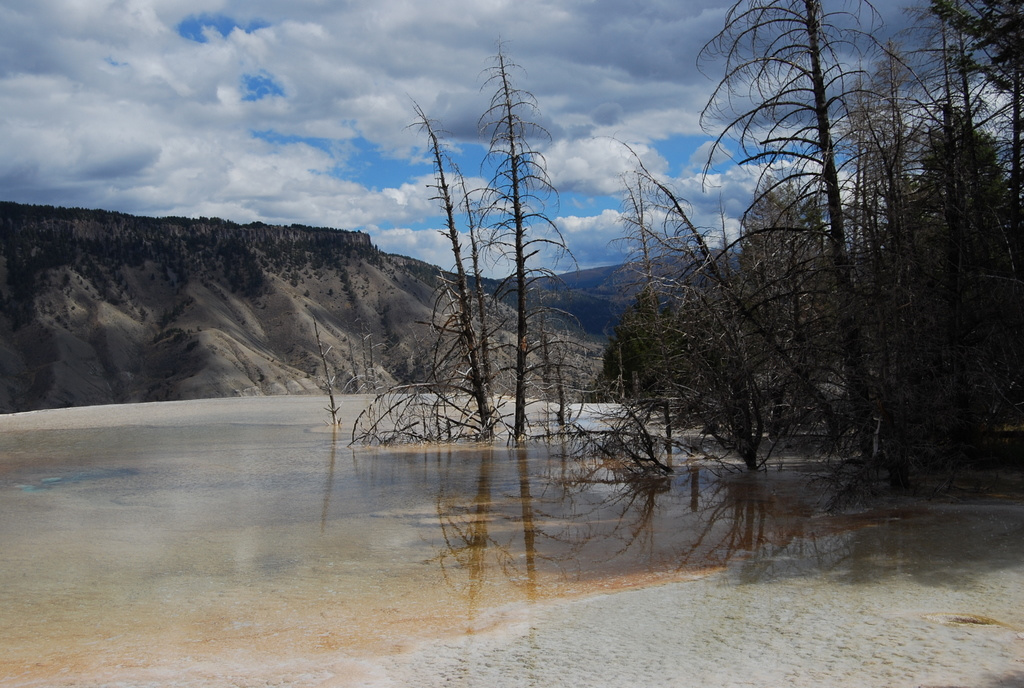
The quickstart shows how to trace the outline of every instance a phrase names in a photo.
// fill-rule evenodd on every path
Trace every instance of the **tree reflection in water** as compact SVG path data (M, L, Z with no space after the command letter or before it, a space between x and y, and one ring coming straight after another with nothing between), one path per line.
M709 648L703 631L726 619L713 659L737 657L761 641L767 657L803 641L807 672L819 670L819 653L834 649L815 640L837 631L829 604L838 603L857 657L873 655L879 628L898 640L907 628L924 644L942 635L916 611L984 615L1019 628L1020 550L1024 521L1018 503L938 504L841 516L816 515L817 496L794 470L716 475L707 464L679 464L670 478L638 482L603 463L565 459L558 445L542 445L516 450L491 445L346 449L332 433L310 428L308 419L319 400L287 399L293 414L278 418L283 400L243 400L245 405L199 402L183 418L204 417L195 425L165 415L179 406L132 408L143 424L74 428L75 413L55 412L48 428L3 431L5 465L0 517L3 558L0 604L0 675L35 685L151 684L156 676L180 675L180 684L293 683L296 669L311 676L346 653L389 655L413 643L510 625L529 613L529 633L515 642L507 666L551 666L553 645L582 663L581 643L632 654L638 663L660 663L667 646L646 646L646 613L671 599L655 632L676 637L682 621L704 615L691 629L691 649L667 648L684 664ZM534 614L531 602L670 580L725 564L727 573L690 585L575 606L578 635L564 633L559 615ZM923 667L963 646L938 643L910 665ZM471 684L480 661L480 643L461 643ZM617 627L621 611L641 616L601 636L590 620ZM43 423L48 413L7 418L7 423ZM552 686L541 670L519 683ZM799 585L762 586L762 581L802 577ZM630 648L619 645L626 627L639 641ZM411 659L419 672L437 647ZM234 666L252 679L227 677Z
M320 531L322 536L326 531L326 527L330 511L330 499L333 492L336 464L336 460L338 437L338 425L332 425L332 436L329 446L329 458L328 471L323 500L320 522Z
M765 474L753 476L743 473L719 475L697 465L684 466L673 476L639 479L596 461L589 464L564 458L555 447L509 449L488 446L468 450L460 448L438 453L439 481L435 508L441 535L434 560L442 567L447 583L467 600L471 616L486 603L481 598L487 588L511 582L521 600L530 601L575 590L624 586L721 567L738 558L757 560L808 536L808 516L814 513L814 501L802 483ZM465 471L468 463L474 468L471 486Z

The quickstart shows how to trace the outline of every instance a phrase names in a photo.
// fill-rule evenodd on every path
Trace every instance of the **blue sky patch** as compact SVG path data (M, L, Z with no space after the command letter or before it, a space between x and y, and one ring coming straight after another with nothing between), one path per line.
M700 170L706 161L704 155L693 156L699 147L712 139L704 135L677 135L664 139L656 140L651 143L670 164L670 174L677 175L690 170Z
M237 27L250 34L257 29L269 27L269 23L261 20L254 20L245 25L238 23L235 19L219 14L202 13L198 15L191 15L182 20L177 27L178 34L186 39L205 44L207 40L204 30L208 28L214 28L222 37L226 37Z
M344 162L347 157L347 142L324 137L311 137L295 135L283 134L272 129L251 131L252 137L277 146L284 146L302 144L325 152L335 161L333 167L325 173L341 179L348 178L345 173Z
M249 101L257 101L267 97L280 96L284 96L284 91L281 85L277 83L269 73L265 72L261 72L256 74L245 74L242 78L242 84L244 95L242 100Z
M415 164L406 159L382 154L380 147L361 137L351 140L352 154L347 165L350 178L363 184L372 189L381 189L398 186L404 183L413 181L414 177L428 173L432 169L426 164Z
M413 176L428 173L431 169L426 165L412 165L406 160L382 155L378 147L362 137L351 139L336 139L285 134L272 130L251 131L253 137L278 146L302 144L321 150L331 156L337 164L326 173L337 178L359 182L369 188L377 190L390 187L395 187L412 180Z
M598 196L586 195L575 192L559 192L556 206L552 197L548 211L550 215L585 215L589 214L598 215L605 210L621 210L621 200L614 196Z
M252 137L280 146L302 143L321 150L335 156L337 145L336 141L328 138L312 137L305 137L294 135L285 135L271 129L269 130L252 131Z

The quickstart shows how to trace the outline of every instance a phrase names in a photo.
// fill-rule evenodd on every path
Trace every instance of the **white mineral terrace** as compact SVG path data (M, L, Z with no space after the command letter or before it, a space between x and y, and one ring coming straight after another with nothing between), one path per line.
M562 458L551 444L516 453L501 447L353 448L324 424L326 399L275 397L83 408L0 416L0 686L110 687L189 686L823 686L971 686L977 688L1024 686L1024 506L1014 500L910 503L837 516L822 515L803 474L786 468L750 476L679 463L673 478L630 487ZM367 400L345 396L341 407L349 422Z

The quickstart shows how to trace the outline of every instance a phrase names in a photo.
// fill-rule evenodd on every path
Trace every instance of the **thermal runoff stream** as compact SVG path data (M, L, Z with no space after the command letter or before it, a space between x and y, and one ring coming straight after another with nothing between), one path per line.
M563 456L556 443L519 450L498 446L350 448L346 429L335 432L325 425L324 400L310 397L272 397L81 408L0 415L0 686L974 686L1024 686L1024 507L1020 500L989 498L968 501L898 502L854 513L826 515L805 464L753 474L678 460L671 478L627 484ZM346 396L342 411L352 419L368 399Z

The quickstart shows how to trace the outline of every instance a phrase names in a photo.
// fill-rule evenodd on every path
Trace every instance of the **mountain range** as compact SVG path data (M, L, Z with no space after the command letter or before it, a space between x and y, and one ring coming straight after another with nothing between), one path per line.
M107 211L0 203L0 412L84 405L250 395L319 393L324 375L317 332L339 391L357 391L425 379L433 334L429 325L441 270L418 259L380 252L365 233L318 227L239 224L215 218L145 217ZM580 326L573 335L594 356L622 306L613 268L567 274L558 288L548 287L555 305L576 315Z

